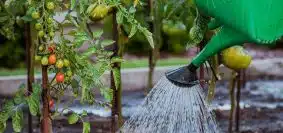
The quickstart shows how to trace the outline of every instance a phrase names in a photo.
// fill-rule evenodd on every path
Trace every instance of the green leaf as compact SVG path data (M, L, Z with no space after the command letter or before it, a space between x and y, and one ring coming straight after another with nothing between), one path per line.
M84 109L81 115L83 116L87 116L87 111L85 110Z
M0 23L2 23L8 20L9 18L9 16L1 16L0 19Z
M21 132L23 125L22 126L23 122L23 111L21 109L17 109L19 110L16 110L12 116L12 122L13 128L15 132Z
M35 116L39 113L40 107L39 109L40 104L39 99L37 96L33 95L32 95L28 97L27 100L30 112L33 116Z
M105 99L107 102L108 102L112 101L113 95L113 90L110 88L101 88L100 90L101 94Z
M9 117L9 112L10 114L11 110L9 111L1 111L0 114L0 122L6 122L7 121Z
M1 110L9 112L14 108L14 104L12 100L8 100L8 102L7 100L3 106L3 109Z
M90 123L88 122L83 122L83 133L90 133Z
M73 124L77 123L77 122L79 119L79 115L75 113L72 113L68 118L68 122L69 124Z
M115 41L106 39L107 40L103 40L101 43L102 46L105 47L113 44L114 42L115 44Z
M97 50L96 47L91 47L87 49L82 55L84 58L88 57L95 53L96 53Z
M88 7L86 12L87 14L91 14L91 12L92 12L96 5L96 3L94 4L89 5L89 7Z
M77 88L78 90L79 86L79 82L75 79L72 79L71 84L72 88Z
M73 10L75 8L76 4L76 0L71 0L71 8L69 9Z
M117 68L115 68L111 71L113 71L114 80L116 89L118 89L120 87L121 83L121 74L119 69Z
M129 35L129 39L130 38L136 34L137 30L137 26L136 25L132 25L131 30Z
M27 16L23 16L21 19L27 22L29 22L33 20L31 16L29 15L25 15Z
M143 34L144 34L148 41L151 47L154 48L154 43L152 35L153 34L146 29L142 29L144 30L141 30Z
M0 122L0 133L3 133L5 131L6 127L6 122Z
M103 30L101 29L100 29L96 30L96 31L92 33L94 38L97 39L101 37L103 33Z
M123 23L123 19L124 17L122 12L120 11L119 10L116 14L116 20L118 24L122 24Z
M79 0L80 8L80 13L83 13L85 10L86 0Z
M111 58L111 63L120 63L124 61L121 57L118 56L116 57Z

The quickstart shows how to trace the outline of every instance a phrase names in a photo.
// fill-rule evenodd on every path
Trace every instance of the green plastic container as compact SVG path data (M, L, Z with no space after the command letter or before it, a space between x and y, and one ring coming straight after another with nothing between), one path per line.
M274 44L274 42L281 38L283 34L283 0L195 0L195 4L202 15L209 16L215 19L207 26L211 29L221 27L219 33L212 38L208 43L204 49L193 59L192 63L197 66L199 66L205 62L208 58L228 47L245 43L255 43L259 45L270 46Z

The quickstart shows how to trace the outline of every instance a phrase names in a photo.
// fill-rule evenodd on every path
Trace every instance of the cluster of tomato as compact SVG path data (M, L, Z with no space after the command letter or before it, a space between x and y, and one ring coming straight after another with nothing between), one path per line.
M56 49L56 45L53 43L52 43L48 46L48 50L49 54L48 56L43 56L42 59L40 56L36 56L36 60L39 60L41 58L41 64L44 66L50 66L52 65L56 67L58 71L56 75L56 82L59 83L63 83L66 76L66 81L69 81L73 75L72 72L69 67L70 67L70 61L67 59L57 59L57 57L55 53ZM45 48L44 49L44 45L42 45L37 49L41 52L43 52ZM67 70L66 74L65 74L60 70L64 67L68 69Z
M44 37L45 33L45 31L43 29L43 25L39 22L37 22L34 26L35 28L38 32L38 34L37 34L39 38L40 38ZM46 9L51 12L53 12L55 8L55 6L54 2L47 2L46 5ZM31 15L31 17L35 20L39 20L41 16L40 12L36 11L33 11ZM47 19L46 17L46 21L48 25L52 26L53 20L53 18L52 17L48 17ZM53 38L55 35L54 31L52 29L53 28L47 27L50 28L49 32L48 33L49 37Z

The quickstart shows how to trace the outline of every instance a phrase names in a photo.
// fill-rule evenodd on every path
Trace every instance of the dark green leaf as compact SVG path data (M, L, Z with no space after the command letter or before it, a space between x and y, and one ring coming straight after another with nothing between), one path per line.
M83 133L90 133L90 123L88 122L83 122Z
M146 29L142 29L142 33L144 34L148 41L151 47L154 48L154 43L152 35L153 34Z
M137 30L137 26L136 25L132 25L131 30L129 35L129 39L130 38L136 34Z
M8 100L8 102L7 100L3 106L3 109L1 110L9 112L14 108L14 104L12 100Z
M103 32L103 30L101 29L99 29L94 32L93 33L93 37L96 39L100 38L102 36Z
M113 71L114 80L116 89L118 89L120 87L121 83L121 74L119 69L117 68L115 68L111 71Z
M123 22L123 17L124 17L122 12L120 11L119 10L116 14L116 20L118 24L122 24Z
M101 44L103 47L111 45L116 42L112 40L106 40L108 39L104 40L101 42Z
M79 119L79 115L75 113L72 113L68 118L68 122L69 124L73 124L77 123L77 122Z
M39 112L37 111L41 110L39 108L40 104L39 106L40 102L39 104L39 98L37 96L33 95L32 95L28 97L27 100L30 112L33 116L36 116Z
M21 19L27 22L29 22L33 20L31 16L29 15L25 15L27 16L23 16Z
M79 82L75 79L72 79L71 84L72 88L77 88L78 90L79 86Z
M0 23L2 23L8 20L9 18L9 16L1 16L0 19Z
M0 122L6 122L7 121L9 117L9 112L10 114L11 110L9 111L1 111L0 114Z
M17 109L12 116L12 122L13 128L15 132L21 132L23 125L22 126L23 122L23 111L21 109Z
M5 131L6 127L6 122L0 122L0 133L3 133Z

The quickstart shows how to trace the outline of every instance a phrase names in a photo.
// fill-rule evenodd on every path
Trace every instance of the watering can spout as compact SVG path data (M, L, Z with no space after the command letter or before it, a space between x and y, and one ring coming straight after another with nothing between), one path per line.
M198 84L197 71L196 73L197 67L192 64L190 64L190 65L182 67L179 68L168 72L166 72L165 76L166 74L167 79L178 86L190 87L195 85Z

